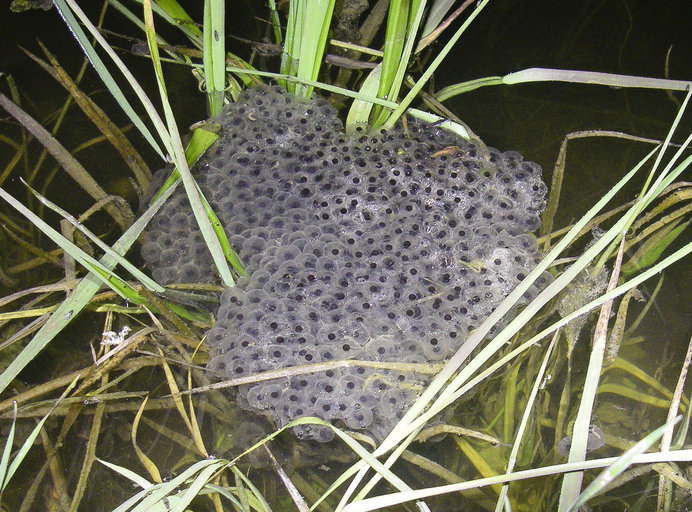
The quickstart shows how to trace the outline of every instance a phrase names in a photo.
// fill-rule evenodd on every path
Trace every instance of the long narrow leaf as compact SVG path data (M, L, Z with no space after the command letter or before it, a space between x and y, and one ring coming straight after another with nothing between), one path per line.
M0 198L4 199L29 220L47 236L94 275L98 277L103 283L112 289L124 299L133 301L139 304L145 302L144 298L133 288L110 269L106 267L78 247L72 242L68 240L4 190L0 187Z
M181 176L186 193L196 220L223 283L227 286L234 286L235 282L232 275L218 237L212 226L203 206L202 195L191 174L188 166L176 122L168 98L156 41L150 0L143 0L145 21L151 58L157 78L157 82L168 126L169 144L169 149Z
M26 439L7 470L2 480L0 480L0 491L4 490L10 480L26 457L33 445L45 423L50 415L54 410L70 392L74 388L80 377L78 376L71 382L52 406L46 415L39 421ZM15 406L15 416L16 414L16 404ZM14 427L14 421L12 426Z
M80 45L118 105L123 109L131 121L161 158L166 159L163 152L151 133L131 105L104 63L96 52L75 16L75 14L106 51L126 77L129 83L136 91L140 100L147 107L145 100L146 96L143 91L127 68L117 56L86 16L73 0L54 0L54 4ZM149 103L148 112L155 111L154 107Z
M132 264L124 257L116 253L106 244L102 240L66 211L43 196L27 184L22 180L33 195L43 204L67 220L98 247L113 258L136 279L147 288L154 292L163 293L166 289L157 283ZM102 265L95 261L95 264L105 272L116 277L118 277Z
M204 0L203 56L209 116L216 116L220 114L223 106L226 82L225 69L225 31L224 27L225 17L225 0Z
M68 296L58 307L18 356L14 358L0 376L0 392L6 389L12 381L36 356L88 303L101 286L101 280L93 274L89 274L82 280L73 293ZM175 190L177 186L172 186L161 197L156 200L144 214L137 219L112 247L113 251L123 255L137 239L148 222ZM99 260L104 267L111 269L118 263L110 255L106 254Z

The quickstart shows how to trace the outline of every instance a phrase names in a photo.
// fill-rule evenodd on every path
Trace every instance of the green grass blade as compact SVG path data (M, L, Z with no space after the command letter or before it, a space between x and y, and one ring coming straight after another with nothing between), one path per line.
M301 0L293 0L289 2L289 8L286 32L286 36L283 49L280 70L281 74L293 77L297 77L297 57L300 51L302 27L304 16L305 1ZM279 79L279 83L287 89L290 93L295 93L295 83L284 79Z
M42 326L23 350L16 356L5 370L0 375L0 392L4 391L11 382L62 329L86 306L101 286L101 280L93 274L88 274L79 284L75 290L64 300ZM146 225L158 210L175 190L175 186L168 189L160 198L155 201L145 213L137 219L112 247L113 251L124 255L141 233ZM110 269L114 268L117 262L107 254L100 259L100 263L105 267Z
M450 39L428 67L419 79L389 118L383 126L386 129L391 128L406 110L411 103L420 91L440 65L449 52L468 27L489 2L489 0L482 0L471 13L461 26Z
M155 485L136 473L122 466L117 465L101 459L97 459L99 462L115 472L126 478L138 486L145 490Z
M367 128L369 119L373 108L373 103L367 100L355 99L349 109L346 121L345 128L346 133L353 133L359 127ZM359 92L367 97L376 97L379 87L380 77L382 65L378 64L368 75L361 86Z
M209 130L204 127L201 127L194 130L190 141L185 150L185 156L189 167L192 167L204 153L218 138L218 132ZM154 201L174 183L180 179L180 173L176 167L171 174L152 198L152 202Z
M160 147L149 130L135 111L95 50L75 17L75 14L113 59L138 94L141 102L146 95L137 83L135 88L136 81L127 68L117 56L90 21L73 0L55 0L54 4L70 29L98 74L117 103L123 109L130 120L161 158L165 159L164 154ZM153 105L149 105L153 111Z
M511 85L535 82L549 82L553 81L594 85L623 88L646 88L653 89L685 91L689 83L685 81L655 78L587 71L540 68L530 68L503 76L488 77L451 85L443 88L434 95L438 101L444 101L458 95L484 86L495 85Z
M171 509L171 512L185 512L187 507L199 494L202 489L219 468L213 465L205 468L197 474L189 487L180 495L178 495L180 501Z
M224 93L226 85L225 66L225 0L205 0L204 5L203 36L203 59L209 116L215 116L221 113L224 101Z
M48 237L105 284L111 288L123 298L134 302L138 304L145 302L142 296L110 269L106 267L64 237L4 190L0 187L0 198L4 199L12 206L29 220Z
M391 0L389 7L386 25L385 41L383 51L382 67L377 96L380 98L385 98L389 100L396 101L396 97L389 96L394 84L394 80L397 70L403 59L403 51L406 40L409 10L411 2L410 0ZM373 108L373 126L377 127L379 121L383 115L380 107ZM404 65L408 64L407 60Z
M622 274L627 277L648 267L657 261L668 246L678 238L689 226L692 222L692 219L680 225L675 225L679 222L675 222L670 225L663 228L653 235L646 241L642 247L643 251L637 251L632 259L629 260L622 268Z
M202 47L202 32L195 21L193 20L176 0L158 0L152 6L154 12L161 16L173 25L179 27L190 39L198 47Z
M524 433L531 417L536 412L533 412L533 406L539 390L543 382L544 376L549 360L558 337L556 333L545 352L542 363L536 376L535 381L528 399L519 425L517 429L513 446L508 459L506 474L512 473L515 467L521 445L523 442ZM505 504L508 498L507 496L509 485L504 485L499 495L495 512L502 512ZM514 396L510 396L509 400L514 400Z
M295 77L302 80L317 80L322 61L334 7L335 0L312 0L306 3L302 10L304 18L300 35L300 49L298 53L298 64ZM300 84L296 87L294 94L309 98L314 88Z
M166 289L154 281L132 264L124 257L116 253L106 244L70 214L40 194L21 179L33 195L43 204L67 220L77 229L81 232L98 247L113 258L136 279L150 291L158 293L163 293ZM95 262L105 273L117 277L104 267L97 262Z
M611 465L592 481L567 510L571 512L579 509L580 506L586 503L592 498L596 496L601 490L629 467L637 457L645 452L662 437L665 431L679 421L683 417L679 416L655 430L641 440L628 450Z
M274 35L274 40L276 44L280 45L283 43L283 39L281 31L281 23L275 0L268 0L268 4L270 11L270 18Z
M176 122L168 98L156 41L150 0L144 0L144 7L146 31L152 61L156 75L160 94L168 127L168 141L167 146L180 173L190 205L203 237L222 280L225 286L234 286L235 282L232 275L218 237L206 213L203 203L203 196L189 170Z
M0 494L4 491L7 486L7 482L9 482L10 477L7 477L10 457L13 447L17 413L17 404L15 400L13 403L13 411L12 420L9 432L7 434L5 445L0 463Z

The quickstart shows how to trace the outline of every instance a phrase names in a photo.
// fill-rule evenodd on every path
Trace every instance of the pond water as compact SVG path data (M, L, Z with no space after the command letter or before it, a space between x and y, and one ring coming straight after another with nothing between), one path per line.
M590 1L572 4L529 1L492 3L471 27L435 77L435 88L486 76L501 75L531 67L574 69L662 77L670 45L669 78L692 80L692 43L689 39L689 3L680 0L658 4L644 2ZM677 110L676 102L662 91L621 89L560 83L538 83L514 86L485 87L449 100L445 104L489 145L502 151L515 150L544 167L544 179L549 184L563 137L579 130L612 130L655 139L664 138ZM20 14L0 12L2 71L14 77L25 108L41 120L62 106L65 92L18 49L20 45L41 56L35 40L37 36L74 76L81 62L81 54L54 11L31 11ZM667 270L655 303L640 326L631 335L635 342L622 350L626 358L672 390L692 332L690 307L692 276L689 262L682 261ZM564 184L555 227L564 227L581 215L652 147L647 144L612 138L590 138L569 142ZM664 419L666 410L615 394L602 394L599 404L600 424L606 433L636 439L658 425L649 418ZM109 412L97 454L107 460L120 463L144 474L133 454L128 434L134 412ZM123 193L136 207L134 190L123 184L120 163L102 143L81 152L79 159L110 192ZM173 106L182 127L204 117L204 102L194 81L184 68L169 68ZM97 344L102 317L91 312L80 329L73 327L59 338L58 345L66 355L59 368L89 366L89 342ZM90 511L97 502L107 511L109 492L116 503L127 486L98 466L81 509ZM181 470L173 466L185 450L142 426L142 440L156 464L170 476ZM452 440L426 445L424 453L450 470L466 477L476 476ZM76 435L65 442L79 457L63 456L62 465L69 476L68 489L74 489L91 417L83 414ZM91 204L81 193L64 193L75 188L60 172L45 194L76 214ZM77 147L95 131L74 107L58 137L70 149ZM81 85L121 126L126 120L110 102L98 79L88 70ZM264 9L248 1L236 34L256 41L264 36L263 24L247 14L264 15ZM465 409L458 414L461 423L478 429L490 420L479 404L488 396L482 393L472 405L480 410ZM147 382L156 382L159 395L167 391L163 374L157 369L129 384L129 389L147 389ZM154 90L148 62L124 53L126 61L142 78L148 90ZM38 269L21 276L24 286L54 281L59 271ZM176 412L152 412L149 420L187 433ZM31 374L21 376L29 387L41 383L42 364L52 365L56 350L30 367ZM24 473L4 496L8 503L18 503L32 481ZM314 486L333 477L338 461L309 474ZM643 181L642 177L616 197L614 205L633 199ZM43 452L34 448L26 469L38 472L46 458ZM19 197L25 197L15 173L2 186ZM155 170L159 165L153 153L134 136L135 144ZM0 134L17 139L17 128L3 115ZM270 473L259 475L270 494L282 487ZM685 116L675 140L680 142L692 129L692 116ZM409 473L419 485L440 483L422 471ZM229 48L244 57L248 53L247 44L229 39ZM439 510L471 510L456 500L439 504ZM52 487L36 500L61 504ZM15 152L2 146L0 154L3 169ZM654 279L640 287L645 297L652 295L657 283ZM670 249L679 248L690 240L689 227ZM575 351L575 361L589 356L584 343ZM629 314L633 320L645 305L633 302ZM578 379L585 367L576 362L571 378ZM632 387L653 396L651 389L637 383ZM564 368L557 368L556 381L564 383ZM135 34L117 22L110 28ZM548 428L542 431L548 447L552 445ZM489 400L490 410L497 411L503 407ZM5 270L16 263L0 260ZM40 173L48 173L53 164L45 164ZM492 459L492 451L484 450L481 456ZM58 421L49 424L55 437ZM9 208L3 204L0 213L10 215ZM559 394L558 386L548 387L551 393ZM127 404L136 408L139 396ZM641 485L628 490L641 494ZM684 95L678 91L674 96L680 102ZM204 422L205 435L209 433L209 422ZM0 288L2 297L12 290ZM9 94L5 82L0 90ZM129 49L131 40L120 44ZM486 503L478 496L473 503ZM0 331L2 342L8 331Z

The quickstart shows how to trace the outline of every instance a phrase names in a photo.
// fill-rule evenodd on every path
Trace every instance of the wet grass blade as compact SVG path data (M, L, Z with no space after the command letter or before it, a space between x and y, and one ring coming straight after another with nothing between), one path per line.
M359 127L367 128L368 124L374 104L370 101L358 99L354 99L349 109L346 121L345 128L346 133L353 133ZM382 65L378 64L368 75L361 86L359 92L367 97L376 97L379 87Z
M408 65L408 59L403 63L403 51L406 40L409 10L411 6L411 0L391 0L388 12L381 70L377 96L394 101L398 98L389 95L393 87L395 75L400 64ZM373 109L373 126L377 127L381 118L386 115L381 107L377 106Z
M571 505L566 512L572 512L578 509L592 498L598 495L601 490L634 463L636 457L644 453L662 437L667 428L671 428L683 418L680 416L661 426L641 440L628 450L589 484L586 488Z
M53 211L67 220L78 230L82 233L98 247L114 259L134 277L139 282L152 292L161 293L165 292L165 288L154 281L132 264L125 258L115 252L105 243L65 210L56 205L25 183L30 192L43 204ZM62 245L58 244L68 254L81 263L84 256L89 256L82 252L82 255L74 255L70 252ZM113 277L118 278L118 276L111 272L94 260L94 262L102 271ZM53 235L46 233L52 240L54 236L60 238L64 243L69 241L57 232L53 232Z
M435 57L409 92L384 124L382 128L390 129L403 114L421 90L441 64L449 52L476 17L483 9L488 4L489 0L482 0L470 14L460 27Z
M140 304L144 302L144 298L122 279L110 269L106 267L64 237L4 190L0 187L0 198L4 199L12 206L34 224L42 232L94 275L123 298Z
M17 411L16 401L13 405L13 418L11 427L0 462L0 494L6 489L10 480L24 460L29 452L48 418L53 411L64 399L75 386L80 377L76 377L63 392L60 397L53 405L47 414L39 421L26 439L10 464L9 461L11 454L15 428Z
M103 189L71 154L65 147L61 144L44 128L35 120L0 92L0 105L38 140L56 160L74 181L97 202L104 199L108 196ZM132 214L128 206L123 212L114 204L106 204L105 209L122 229L126 229Z
M167 124L167 137L165 141L172 157L180 173L190 205L200 230L224 285L230 287L235 285L235 281L232 275L218 237L207 215L203 203L207 203L192 176L188 167L180 136L174 116L169 102L155 35L151 5L149 0L143 0L147 39Z
M281 67L281 72L299 79L297 84L284 82L289 91L299 96L310 97L313 87L306 82L317 80L323 57L335 2L334 0L291 0L289 7L289 15Z
M542 68L530 68L503 76L486 77L444 87L435 94L436 99L444 101L453 97L476 89L480 87L498 85L512 85L533 82L563 82L605 86L621 88L642 88L685 91L690 82L676 80L633 76L599 72Z
M146 95L125 65L117 56L113 50L86 16L73 0L55 0L54 4L70 29L98 74L117 103L123 109L130 120L160 157L165 160L164 153L149 130L129 102L104 63L96 52L77 19L79 19L113 60L135 91L147 110L151 119L151 113L155 111L153 105L146 99Z
M224 102L226 83L225 60L225 0L204 0L203 37L203 60L208 109L208 113L211 117L220 115Z

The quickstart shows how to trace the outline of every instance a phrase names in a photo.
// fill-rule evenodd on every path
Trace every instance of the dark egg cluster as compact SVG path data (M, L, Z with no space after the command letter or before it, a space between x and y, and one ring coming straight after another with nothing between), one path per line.
M467 141L438 128L411 120L387 132L346 135L333 107L324 99L301 100L277 88L255 88L246 92L239 101L228 106L218 121L223 129L220 139L195 170L199 185L216 212L248 273L223 293L216 323L206 336L213 355L208 367L220 380L319 362L353 361L342 367L238 387L239 405L263 415L278 427L303 416L314 416L383 439L432 377L425 369L452 356L466 337L535 266L539 254L532 232L538 228L546 190L539 166L512 152L503 153ZM155 278L162 283L216 281L214 269L181 189L159 212L144 235L142 253ZM329 441L334 433L325 427L301 426L295 429L299 438ZM547 274L524 297L528 301L549 278Z

